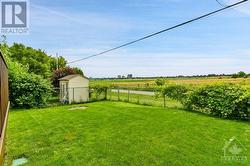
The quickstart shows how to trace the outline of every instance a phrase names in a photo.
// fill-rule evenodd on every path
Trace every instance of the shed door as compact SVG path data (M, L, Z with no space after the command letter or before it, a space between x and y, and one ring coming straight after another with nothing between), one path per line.
M61 91L62 89L62 94L61 95L63 96L61 96L64 101L65 100L68 100L69 99L68 92L68 83L62 83L62 87Z

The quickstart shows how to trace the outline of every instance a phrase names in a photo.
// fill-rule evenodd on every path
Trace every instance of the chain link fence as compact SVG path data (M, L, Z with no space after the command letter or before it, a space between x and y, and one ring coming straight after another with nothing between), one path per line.
M156 96L155 92L132 90L128 88L112 87L106 88L108 87L83 87L81 88L71 88L63 89L55 88L53 93L53 97L51 98L51 102L56 103L69 104L78 103L82 103L98 101L106 100L115 101L119 101L133 103L143 105L162 107L175 108L182 108L183 106L179 102L160 96Z

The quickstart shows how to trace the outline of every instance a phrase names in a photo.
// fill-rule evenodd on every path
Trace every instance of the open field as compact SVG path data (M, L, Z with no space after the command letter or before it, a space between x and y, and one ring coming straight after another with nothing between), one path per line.
M78 107L82 105L72 105L40 109L24 110L11 110L9 118L9 122L7 134L7 165L10 165L12 160L17 158L24 157L28 159L27 165L35 166L52 165L139 165L227 165L249 165L250 161L250 142L249 138L250 134L250 124L247 122L234 121L219 119L196 113L175 109L163 109L156 107L142 106L119 102L97 102L83 105L89 107L86 109L68 110L73 107ZM226 161L223 157L223 149L225 142L234 136L246 149L241 148L240 154L248 159L241 161L232 160Z
M198 78L166 78L166 84L178 84L190 86L194 86L209 85L217 83L233 83L237 84L250 85L250 78L236 78L238 79L227 77L208 77L200 78L196 77ZM90 83L91 86L100 85L109 85L115 86L132 88L139 89L149 89L154 87L155 85L155 80L153 79L116 79L112 80L91 80Z

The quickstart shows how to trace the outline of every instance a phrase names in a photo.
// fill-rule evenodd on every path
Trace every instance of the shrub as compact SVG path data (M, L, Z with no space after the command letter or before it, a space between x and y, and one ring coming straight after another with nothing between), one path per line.
M202 112L216 116L224 118L235 119L248 119L250 116L250 96L244 88L238 85L228 84L222 84L218 85L211 85L199 88L188 95L188 99L185 105L189 110L197 111Z
M165 85L166 81L164 78L158 78L155 80L155 84L158 86L162 86Z
M50 83L46 80L44 79L40 76L34 74L24 73L18 74L11 72L10 73L9 78L10 98L11 103L12 107L25 108L40 107L45 106L47 101L50 96L52 91Z
M90 95L88 96L93 97L91 96L95 95L95 98L98 99L99 99L102 94L104 95L104 99L107 99L107 92L109 87L107 86L101 86L98 85L91 87Z
M187 95L188 89L186 86L178 85L172 85L170 86L164 87L162 90L162 94L169 98L179 101L182 103L184 103L186 99Z
M52 91L51 85L50 82L44 79L40 76L28 72L28 67L24 66L17 62L10 59L8 48L6 45L1 45L1 49L4 53L6 61L7 61L9 72L9 96L11 104L12 107L19 108L23 108L40 107L46 105L46 102Z

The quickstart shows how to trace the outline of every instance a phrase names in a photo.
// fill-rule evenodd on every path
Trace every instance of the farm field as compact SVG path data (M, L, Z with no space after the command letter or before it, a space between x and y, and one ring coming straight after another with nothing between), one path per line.
M209 77L199 78L193 77L195 78L166 78L166 84L177 84L191 86L196 86L209 85L219 83L230 83L241 84L249 86L250 84L250 78L241 78L221 77ZM144 89L146 90L155 87L155 79L148 79L144 78L146 79L119 79L107 80L109 79L101 80L91 80L90 83L91 86L100 85L116 86L129 88L136 89Z
M144 106L120 102L114 102L107 101L103 102L98 102L81 105L70 105L40 109L22 110L11 110L9 120L7 135L7 165L11 165L12 160L23 157L28 159L27 165L35 166L52 165L140 165L228 165L249 165L250 154L249 147L250 126L249 122L226 120L211 117L197 113L185 111L177 109L162 109L158 107ZM233 160L225 160L223 157L223 149L225 141L235 137L246 149L241 148L241 155L248 158L248 160L239 161ZM88 109L79 109L79 106L84 106Z

